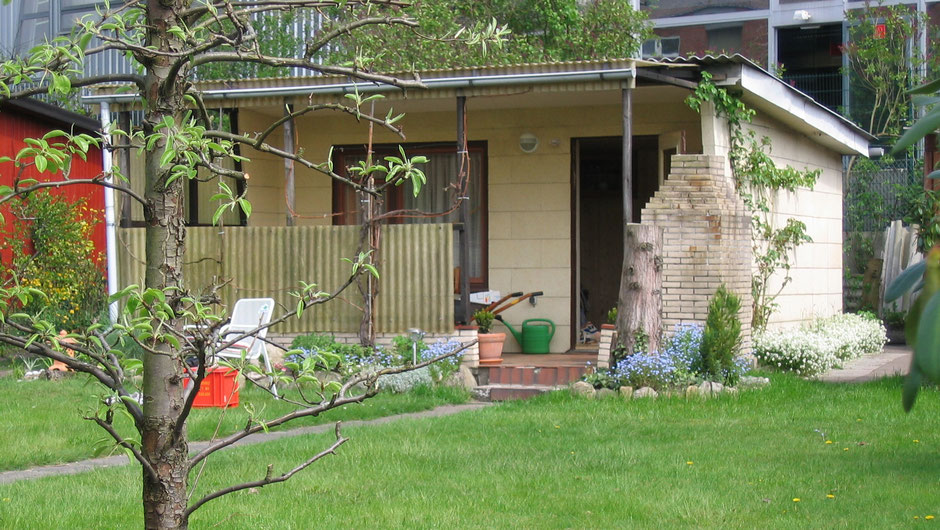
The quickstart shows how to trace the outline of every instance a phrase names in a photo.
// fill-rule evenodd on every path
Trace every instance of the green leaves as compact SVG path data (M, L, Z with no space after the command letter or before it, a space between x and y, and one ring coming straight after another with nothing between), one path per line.
M903 153L911 146L927 135L940 128L940 107L937 107L915 122L911 127L907 129L897 141L890 153L893 155L898 155Z
M894 280L885 291L884 302L887 303L896 300L912 289L922 278L926 270L927 261L921 261L908 267L898 276Z

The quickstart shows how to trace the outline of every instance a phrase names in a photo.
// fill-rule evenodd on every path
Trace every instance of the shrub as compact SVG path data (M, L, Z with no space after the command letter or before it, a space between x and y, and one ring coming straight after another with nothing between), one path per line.
M304 359L313 355L326 353L338 356L340 365L345 369L361 366L365 364L373 364L373 358L380 356L384 353L356 344L349 344L337 342L333 336L314 333L295 337L291 345L291 350L299 350L299 353L294 353L285 357L285 363L301 363ZM321 364L320 369L337 369L336 365L328 367Z
M493 322L495 318L495 314L485 309L480 309L473 314L473 319L477 324L479 328L479 333L490 333Z
M741 346L741 324L738 314L740 307L740 300L735 294L729 291L722 285L716 292L709 304L708 314L702 338L700 362L694 362L692 369L706 378L732 385L737 382L738 371L734 369L735 361Z
M760 362L768 366L797 373L806 376L819 374L835 366L841 361L857 358L869 353L880 351L886 341L886 331L881 322L876 319L852 314L840 314L831 317L818 319L797 329L769 331L756 335L754 339L755 346L754 353Z
M331 354L339 358L339 365L327 367L320 363L318 369L339 371L346 374L412 364L413 353L411 340L404 336L398 336L393 339L392 347L388 349L378 348L374 350L357 344L347 344L336 342L334 336L318 334L309 334L296 337L292 343L292 349L299 351L285 357L285 364L295 363L302 364L305 359L324 354ZM379 378L379 387L397 392L405 392L419 385L442 381L458 370L461 360L461 353L425 367L404 374L391 374ZM429 345L422 341L418 342L418 363L423 362L455 350L462 346L455 340L435 342Z
M95 222L87 219L89 209L85 200L68 202L63 197L47 193L33 193L13 208L16 218L12 237L7 237L4 243L12 249L13 257L12 271L22 284L38 289L46 295L46 300L35 299L25 308L25 312L36 314L41 309L46 319L61 329L74 330L91 325L105 311L107 298L102 254L96 250L92 238Z

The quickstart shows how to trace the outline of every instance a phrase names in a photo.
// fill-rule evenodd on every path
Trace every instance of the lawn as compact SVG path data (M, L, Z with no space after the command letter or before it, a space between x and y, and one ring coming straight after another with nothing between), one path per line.
M105 454L114 446L104 431L82 417L92 411L100 400L102 386L92 383L87 376L77 375L60 381L18 381L12 377L0 377L0 471L74 461ZM470 397L464 389L439 387L399 395L383 393L359 405L349 405L317 417L303 418L290 424L287 428L348 419L368 419L396 414L430 409L441 404L463 402ZM291 405L274 399L267 393L251 385L240 392L240 407L228 409L223 414L222 409L194 409L187 427L190 440L210 440L218 425L221 436L244 427L248 414L244 406L249 403L265 418L274 418L296 408ZM121 415L116 415L116 422L128 436L133 431L130 420Z
M883 528L940 523L926 516L940 516L940 424L940 392L924 391L910 416L900 410L900 382L898 378L860 385L830 385L774 375L772 387L707 401L673 398L625 403L617 399L595 401L559 394L448 416L347 429L352 440L338 452L284 484L235 494L209 503L193 517L193 527L244 528L383 527L452 528L772 527ZM6 527L140 527L139 469L128 467L0 486L0 518ZM281 471L330 443L330 434L287 439L215 455L198 487L200 494L237 480L260 478L269 462Z

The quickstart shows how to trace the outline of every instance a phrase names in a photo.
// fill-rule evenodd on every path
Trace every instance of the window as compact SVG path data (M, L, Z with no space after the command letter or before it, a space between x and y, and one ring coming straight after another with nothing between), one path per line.
M742 46L742 25L734 25L736 26L717 27L707 29L708 49L720 53L734 53L740 51Z
M199 178L189 180L184 189L184 204L186 221L189 226L206 226L212 224L212 218L220 203L209 201L211 197L219 192L219 181L223 182L238 195L243 194L245 189L245 181L223 176L203 180L208 173L204 170L200 170ZM230 132L238 130L237 109L221 109L217 111L210 111L214 120L220 119L223 130ZM231 210L226 208L220 219L220 223L226 226L246 225L246 219L240 207ZM213 161L228 169L241 170L241 163L227 158ZM235 146L236 154L239 154L238 145Z
M191 226L202 226L211 225L212 217L220 203L209 200L219 191L218 178L209 178L206 170L200 169L197 178L183 183L183 202L185 223ZM116 163L129 179L131 188L140 195L144 195L146 190L145 158L139 141L130 154L123 150L118 150ZM121 225L125 227L136 226L144 226L143 208L136 202L123 195ZM215 120L221 116L224 131L238 131L237 109L222 109L209 112ZM239 207L232 210L225 210L219 221L226 226L245 225L248 221ZM245 184L243 180L237 180L230 177L218 177L238 195L245 192ZM228 169L242 170L241 163L227 159L215 161ZM140 127L133 124L126 113L112 117L120 123L126 119L127 123L123 125L136 129ZM236 154L240 153L236 145Z
M680 46L680 36L671 36L669 37L656 37L643 42L641 54L645 58L678 57Z
M403 145L408 158L424 154L430 160L421 167L427 177L427 181L417 198L412 194L410 184L389 188L383 200L383 211L404 210L419 210L426 213L438 213L448 211L453 207L457 157L454 144L419 144ZM468 192L471 217L469 230L470 248L470 270L471 290L486 290L487 281L486 142L469 143L469 187ZM335 181L333 207L335 224L356 224L359 220L359 197L347 186ZM366 151L362 146L348 146L334 148L334 166L339 174L356 178L347 172L347 168L354 166L365 159ZM442 216L408 216L391 218L389 223L459 223L459 210ZM389 155L400 156L397 145L374 146L374 160L380 160ZM455 244L454 253L454 265L459 265L459 246Z

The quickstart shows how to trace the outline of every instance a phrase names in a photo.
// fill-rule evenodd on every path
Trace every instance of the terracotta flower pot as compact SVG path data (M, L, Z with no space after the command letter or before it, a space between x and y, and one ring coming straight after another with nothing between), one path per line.
M479 364L482 366L492 366L501 364L502 360L501 356L504 342L506 337L506 333L478 333L479 349Z

